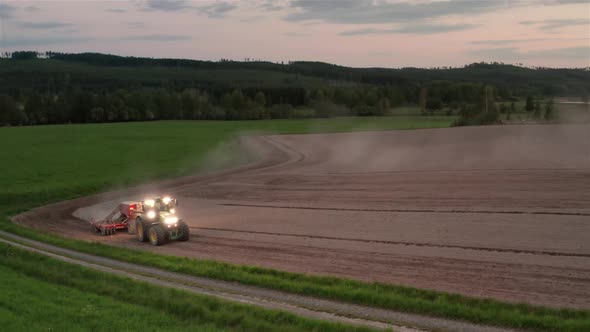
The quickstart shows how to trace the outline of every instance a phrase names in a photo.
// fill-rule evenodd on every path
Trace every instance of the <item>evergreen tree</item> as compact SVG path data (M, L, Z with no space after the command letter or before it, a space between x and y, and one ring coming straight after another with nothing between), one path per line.
M255 98L255 102L260 106L265 107L266 105L266 98L263 92L259 91L256 95Z
M539 100L537 100L534 105L534 110L533 117L536 119L540 119L542 115L542 108L541 104Z
M533 97L529 95L526 99L525 110L526 112L530 112L534 110L535 106L534 105L534 101Z
M545 107L544 119L547 120L552 120L555 118L554 107L554 103L553 99L551 99L546 102Z

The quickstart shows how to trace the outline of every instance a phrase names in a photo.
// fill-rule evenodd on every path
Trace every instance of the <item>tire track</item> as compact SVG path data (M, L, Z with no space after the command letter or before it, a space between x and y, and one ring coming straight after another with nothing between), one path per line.
M381 209L359 208L346 208L324 207L287 206L273 205L251 204L227 203L221 203L218 205L227 206L262 208L289 209L310 210L333 211L373 212L383 212L406 213L443 213L466 214L505 214L528 215L545 215L568 216L590 216L590 213L580 212L563 212L541 211L510 211L478 210L448 210L426 209Z
M444 169L422 170L410 170L388 171L362 172L331 172L325 173L331 175L355 175L386 174L409 173L451 173L455 172L459 173L468 172L502 172L506 171L515 172L546 171L550 172L561 171L573 171L571 172L580 171L590 171L590 168L476 168L474 169Z
M569 257L581 257L590 258L590 254L573 253L569 253L549 251L534 250L512 249L486 247L468 246L443 244L427 243L399 241L377 240L367 239L338 237L315 235L305 234L283 233L274 232L254 231L241 230L221 228L201 227L193 227L190 229L195 229L215 231L254 234L263 235L282 236L317 239L328 240L344 241L393 245L398 245L424 247L443 248L460 249L481 251L538 255L556 256Z

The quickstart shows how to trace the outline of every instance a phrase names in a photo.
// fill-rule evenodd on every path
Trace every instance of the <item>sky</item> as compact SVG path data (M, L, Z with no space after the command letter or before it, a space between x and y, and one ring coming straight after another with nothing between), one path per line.
M72 52L100 52L120 55L211 60L230 59L234 60L255 59L277 62L302 60L326 62L355 67L429 67L458 66L481 61L494 61L532 66L559 67L590 67L590 0L278 0L274 1L262 0L166 1L160 0L104 1L14 1L0 0L0 52L24 50Z

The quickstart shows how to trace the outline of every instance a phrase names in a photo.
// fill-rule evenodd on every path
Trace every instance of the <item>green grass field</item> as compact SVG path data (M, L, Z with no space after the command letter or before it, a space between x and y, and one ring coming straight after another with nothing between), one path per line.
M92 125L72 125L18 128L0 128L0 138L10 148L0 151L0 159L4 161L5 173L0 175L0 212L5 216L46 203L94 193L123 185L185 174L202 168L208 152L239 133L293 133L448 127L455 118L430 116L374 118L347 118L324 120L285 120L234 122L159 122ZM86 252L190 274L240 282L302 294L317 296L373 306L510 327L549 331L590 331L590 315L589 311L561 310L509 304L405 287L289 273L267 269L167 256L62 238L33 231L11 224L6 217L0 228L43 241ZM226 164L244 161L227 156ZM136 162L138 153L144 158L140 165ZM47 280L47 275L38 275L37 279ZM34 274L35 268L30 266L28 274ZM11 268L18 271L23 266L15 265ZM145 150L162 152L142 154ZM114 300L119 300L122 295L118 293Z

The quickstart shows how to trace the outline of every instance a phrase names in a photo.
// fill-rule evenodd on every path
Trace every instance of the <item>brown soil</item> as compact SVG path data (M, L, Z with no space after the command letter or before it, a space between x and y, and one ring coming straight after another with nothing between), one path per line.
M392 283L510 301L561 307L590 308L590 128L586 126L539 126L464 127L462 128L408 131L274 136L245 139L246 146L260 154L260 163L214 175L186 177L123 191L83 198L39 208L15 217L15 221L36 228L68 236L164 253L270 267L284 270ZM193 238L188 242L155 247L138 242L125 233L105 238L91 234L84 219L101 218L120 200L143 196L148 193L167 193L180 198L179 212L191 226Z

